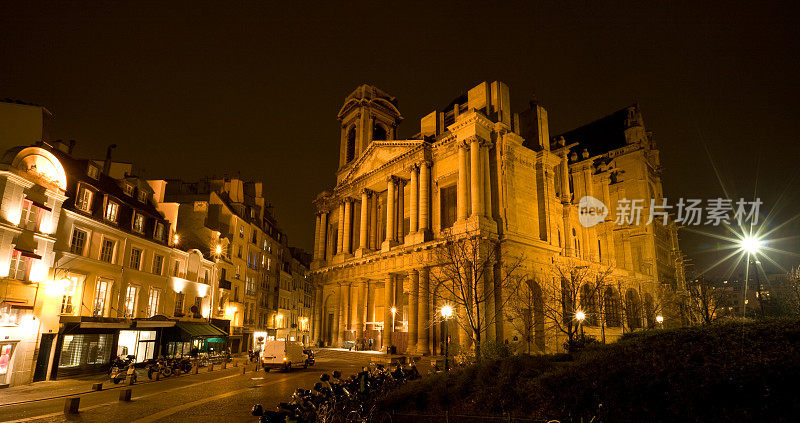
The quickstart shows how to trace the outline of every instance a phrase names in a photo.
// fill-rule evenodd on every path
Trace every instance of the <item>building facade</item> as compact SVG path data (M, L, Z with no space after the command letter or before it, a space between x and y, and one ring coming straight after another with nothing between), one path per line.
M683 279L675 225L670 222L638 222L618 224L614 204L629 198L648 199L643 214L647 216L651 199L662 200L661 168L653 137L646 131L637 105L558 136L550 137L546 109L534 103L521 113L513 113L506 84L496 82L479 84L441 110L431 112L420 120L420 132L409 140L394 139L402 117L394 97L370 85L360 86L347 97L337 117L341 125L339 165L335 186L317 196L315 244L311 274L317 283L314 318L314 337L319 344L377 349L392 345L412 354L438 354L447 330L461 346L469 348L473 337L462 326L436 318L442 306L451 301L432 280L441 281L444 264L434 252L451 240L478 237L500 247L479 289L490 297L483 312L491 323L482 337L504 343L528 339L539 352L558 351L565 340L558 331L542 323L542 297L529 315L535 332L531 337L517 330L507 306L510 293L499 282L508 263L518 261L527 284L540 298L544 282L554 280L553 267L561 264L608 274L613 283L603 297L609 305L603 315L585 325L588 334L603 332L603 337L612 340L626 330L635 330L653 325L659 289L679 289ZM595 226L580 224L580 199L590 195L608 205L609 215ZM599 298L575 298L587 304L595 304ZM465 318L465 310L456 310L455 318Z

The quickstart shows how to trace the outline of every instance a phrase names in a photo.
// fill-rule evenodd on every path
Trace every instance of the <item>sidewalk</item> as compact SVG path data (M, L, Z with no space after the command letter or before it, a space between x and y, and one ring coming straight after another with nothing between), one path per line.
M0 389L0 407L9 405L84 394L92 392L92 384L97 383L103 383L103 391L127 387L126 383L114 384L105 373L101 373L77 378L73 378L36 382L29 384ZM152 383L157 381L149 380L144 369L137 369L137 384ZM236 362L240 366L248 362L247 357L234 357L232 362L228 363L229 369Z

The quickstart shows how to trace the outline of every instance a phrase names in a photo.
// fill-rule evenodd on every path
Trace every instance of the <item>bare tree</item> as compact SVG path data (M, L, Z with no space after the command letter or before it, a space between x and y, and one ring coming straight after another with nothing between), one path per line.
M521 271L523 261L522 257L512 258L509 254L501 255L501 246L499 241L474 233L458 234L446 233L442 243L432 249L430 259L438 266L430 272L431 284L431 295L440 304L451 303L458 312L455 321L466 333L474 349L476 360L480 361L483 336L490 327L496 323L503 308L510 297L514 295L517 288L524 277Z
M544 300L543 309L544 316L550 327L566 336L568 349L573 345L579 330L579 323L576 318L576 314L580 309L585 315L587 311L582 310L580 302L582 298L592 301L600 298L608 285L607 279L613 269L609 267L592 267L571 259L566 259L552 265L552 278L547 279L542 287ZM593 319L602 318L599 312L592 310L589 316ZM584 305L590 304L585 302Z
M529 355L534 347L543 353L544 343L544 327L543 298L541 286L537 281L530 279L520 285L514 296L510 297L507 307L509 321L516 331L522 334L522 339L525 344L526 351Z
M735 296L733 291L729 288L717 286L707 279L701 277L691 281L687 281L686 302L686 308L689 322L696 324L708 324L728 315L728 310L735 304Z

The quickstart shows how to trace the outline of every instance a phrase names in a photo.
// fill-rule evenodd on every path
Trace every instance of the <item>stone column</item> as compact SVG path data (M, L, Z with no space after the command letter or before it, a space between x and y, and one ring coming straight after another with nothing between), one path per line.
M368 219L370 196L370 190L364 189L361 194L360 232L359 243L359 248L364 249L368 248L367 242L368 236Z
M322 321L323 307L322 300L323 296L321 287L317 286L314 291L314 303L313 307L314 312L313 319L313 337L315 341L319 341L322 336Z
M391 176L387 179L387 209L386 232L386 241L389 242L393 241L395 236L394 230L395 212L395 177Z
M373 192L371 196L370 205L370 222L369 237L370 243L369 247L374 250L379 248L378 243L377 237L378 221L378 209L379 197L377 192Z
M480 142L478 138L473 138L470 142L470 176L471 198L471 216L475 217L484 214L483 200L484 188L482 182L481 174L483 169L481 165Z
M344 200L340 201L339 209L338 222L339 222L337 234L337 245L336 254L341 254L343 251L344 240L345 210L345 204Z
M425 231L430 229L430 196L430 167L431 163L427 161L423 161L420 166L420 178L419 201L419 231Z
M409 234L415 234L418 230L418 221L419 199L419 194L418 173L419 169L418 165L413 165L410 170L411 175L410 182L410 200L409 204L410 214L410 223Z
M467 153L467 147L465 143L459 141L458 150L458 158L459 162L457 194L457 220L461 221L467 218L467 210L468 206L467 199L468 191L467 180L467 160L468 162Z
M352 328L352 323L351 304L350 300L351 296L351 282L347 282L342 284L343 308L343 316L342 329L343 333L349 332ZM343 340L346 340L346 335L343 335Z
M354 332L355 340L360 339L363 335L363 304L360 298L361 287L359 283L353 282L350 286L350 315L351 313L350 321L351 325L350 330Z
M358 287L357 302L357 334L357 339L361 339L365 337L364 336L365 325L368 320L366 320L366 303L368 295L368 281L361 281Z
M483 174L484 196L485 214L489 219L493 218L492 204L491 185L490 156L489 151L490 153L491 144L487 142L486 144L482 146L481 150L483 169Z
M418 298L417 339L417 353L422 354L426 354L430 352L429 328L430 316L430 305L429 298L430 292L429 267L423 267L419 273L418 284L419 294Z
M328 212L322 212L320 216L320 232L319 255L319 260L325 260L326 256L327 238L327 220Z
M391 335L393 330L392 325L393 317L390 309L394 306L394 282L392 274L387 274L385 278L384 287L384 317L382 341L382 348L384 349L391 345Z
M350 253L352 244L351 240L352 226L352 211L353 203L351 198L346 198L344 204L344 225L343 248L343 253Z
M415 269L408 272L408 275L410 280L408 330L407 354L413 354L418 353L417 346L418 338L419 288L419 271Z
M341 284L338 284L338 295L337 310L336 321L334 327L335 332L336 330L336 336L332 338L336 343L335 346L340 347L344 344L344 333L343 326L346 319L345 315L343 288Z
M397 227L397 234L396 238L398 242L402 244L404 241L404 217L405 219L404 210L404 189L406 181L401 179L398 182L397 197L398 195L396 223Z
M320 226L321 214L317 213L315 216L315 232L314 247L314 251L313 256L314 260L319 260L319 255L320 247L319 249L320 241Z

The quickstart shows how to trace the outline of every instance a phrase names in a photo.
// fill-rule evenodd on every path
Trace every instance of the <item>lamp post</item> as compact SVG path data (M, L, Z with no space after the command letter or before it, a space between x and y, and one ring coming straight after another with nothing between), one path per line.
M746 318L747 293L749 278L749 268L750 264L754 259L756 264L760 264L760 261L756 257L760 251L763 244L763 240L751 235L749 235L742 238L739 243L740 245L740 249L747 253L747 262L744 288L743 295L743 305L742 316ZM760 300L760 283L757 292L758 290L759 302ZM756 268L756 280L758 277L758 271Z
M581 334L581 341L585 340L584 339L584 332L582 324L586 317L586 316L584 312L580 310L576 312L575 317L578 322L578 326Z
M664 319L662 315L657 315L656 317L656 321L659 325L659 328L663 329L663 321Z
M387 354L389 354L393 346L393 340L395 329L395 317L397 312L397 308L393 305L390 310L390 311L392 315L392 323L390 335L389 346L387 350Z
M453 314L453 310L452 306L448 305L444 305L440 310L441 314L444 319L445 323L445 370L449 372L449 340L448 325L447 321Z

